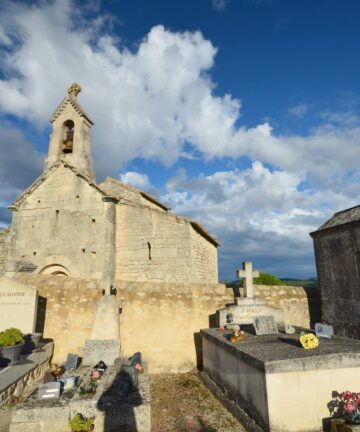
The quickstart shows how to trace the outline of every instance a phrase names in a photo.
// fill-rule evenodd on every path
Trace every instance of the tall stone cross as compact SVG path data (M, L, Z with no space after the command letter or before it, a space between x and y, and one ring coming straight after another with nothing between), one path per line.
M259 277L259 272L257 271L253 271L252 268L252 263L250 262L243 262L242 265L243 270L237 270L237 277L240 278L244 278L245 297L249 298L253 298L254 297L253 288L253 278L255 277Z

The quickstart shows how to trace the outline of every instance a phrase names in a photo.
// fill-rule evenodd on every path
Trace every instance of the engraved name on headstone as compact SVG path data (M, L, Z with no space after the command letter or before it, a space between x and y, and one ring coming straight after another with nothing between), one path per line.
M37 309L37 290L13 279L5 277L0 277L0 329L5 329L11 327L15 327L20 329L25 334L34 332L35 328Z
M67 357L67 359L64 367L66 371L75 370L77 369L78 363L78 355L74 354L68 354Z
M60 382L49 382L51 383L40 384L38 388L38 392L37 397L38 400L43 400L56 399L60 397Z
M320 338L324 338L331 339L334 333L333 332L333 328L331 325L327 325L320 323L316 323L315 326L316 337Z
M278 334L278 328L273 316L261 316L254 319L254 326L256 334L257 335L267 335Z

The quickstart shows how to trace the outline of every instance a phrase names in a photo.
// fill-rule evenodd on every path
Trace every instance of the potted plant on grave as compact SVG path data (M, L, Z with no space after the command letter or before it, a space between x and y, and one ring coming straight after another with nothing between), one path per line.
M335 392L333 394L333 399L328 405L331 414L333 418L341 418L345 420L347 424L354 425L360 425L360 393L354 392L346 391L341 393Z
M20 329L12 327L0 332L0 343L1 357L6 360L7 360L10 365L15 363L20 360L21 351L24 345L23 335Z
M71 429L72 432L89 432L94 431L94 418L87 418L85 417L81 414L76 414L73 418L69 420L69 425Z

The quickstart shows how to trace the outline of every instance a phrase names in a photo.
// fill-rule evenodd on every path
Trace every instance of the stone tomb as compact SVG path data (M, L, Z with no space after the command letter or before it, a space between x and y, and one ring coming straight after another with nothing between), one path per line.
M150 400L149 379L146 365L142 365L146 371L138 376L138 388L125 395L119 381L119 374L115 367L111 366L106 369L99 382L94 394L80 395L80 388L82 384L89 381L92 371L92 367L79 367L75 374L78 378L76 388L62 393L58 399L38 400L37 392L33 393L28 399L18 405L15 409L10 427L10 432L43 432L47 431L56 432L69 431L68 419L74 417L78 412L87 417L95 417L95 432L113 432L117 431L138 432L150 432Z
M257 429L273 432L318 432L323 430L323 420L329 418L328 402L332 401L332 392L349 390L354 392L360 389L360 341L333 336L331 340L321 339L318 349L304 350L298 343L300 334L289 335L281 332L277 335L259 336L248 334L245 341L233 344L217 329L201 330L203 353L203 368L202 377L205 383L243 420L249 417L256 422Z
M4 330L10 327L19 328L24 334L31 333L35 331L37 309L37 290L12 279L1 277L0 280L0 331Z
M223 308L217 311L217 321L219 327L224 327L230 322L227 318L231 315L233 324L246 325L253 324L255 318L262 316L273 316L277 324L283 326L284 324L284 318L283 311L266 305L266 303L264 299L254 297L253 284L253 277L259 276L258 272L252 270L252 262L243 262L243 270L237 270L237 276L244 278L245 297L239 297L235 298L235 304L230 304Z

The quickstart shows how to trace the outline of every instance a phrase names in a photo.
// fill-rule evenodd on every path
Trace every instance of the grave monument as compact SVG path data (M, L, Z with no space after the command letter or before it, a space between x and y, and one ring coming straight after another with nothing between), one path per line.
M15 280L4 277L0 277L0 332L10 327L14 327L20 329L24 334L28 333L32 333L35 331L37 308L37 290Z
M224 327L227 325L246 325L253 324L255 318L262 316L272 316L278 325L284 325L284 320L283 311L266 305L265 299L254 297L253 277L259 277L259 272L252 270L252 262L242 262L242 270L237 270L237 277L244 278L245 297L235 297L235 304L229 304L224 308L217 311L217 319L219 327Z

